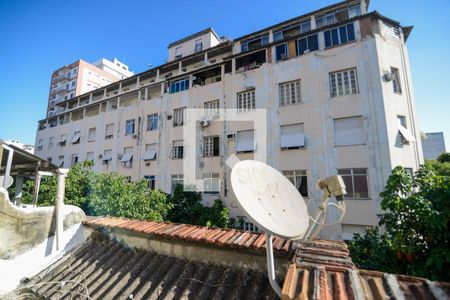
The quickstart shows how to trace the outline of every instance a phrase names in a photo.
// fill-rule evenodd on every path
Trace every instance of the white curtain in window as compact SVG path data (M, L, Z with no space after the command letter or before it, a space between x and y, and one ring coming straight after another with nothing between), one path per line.
M349 145L353 145L364 144L365 142L364 134L363 129L363 120L359 115L358 117L354 117L335 119L334 122L334 126L335 142L336 146Z
M239 131L237 134L237 143L236 150L237 152L250 151L254 151L256 147L255 148L254 134L254 130L249 130L245 131Z
M281 145L282 148L297 147L303 147L305 144L305 140L303 124L290 124L292 125L287 125L281 126L281 137L280 141Z

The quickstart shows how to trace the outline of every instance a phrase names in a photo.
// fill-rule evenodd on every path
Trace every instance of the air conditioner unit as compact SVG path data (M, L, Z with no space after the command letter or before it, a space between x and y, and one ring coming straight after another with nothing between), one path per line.
M151 163L148 161L146 161L145 164L145 166L150 166Z
M236 134L234 133L229 133L231 134L227 134L227 139L234 139Z
M118 154L117 156L118 160L121 160L123 155L122 154Z
M384 75L384 79L389 82L393 80L394 77L392 73L387 73L385 74Z
M167 119L170 120L172 119L172 115L167 115Z
M98 157L98 159L102 159L103 155L101 154L99 154Z
M209 126L209 121L207 120L203 120L201 121L200 122L200 126L204 128Z
M137 134L133 134L132 137L134 139L136 139L137 138Z

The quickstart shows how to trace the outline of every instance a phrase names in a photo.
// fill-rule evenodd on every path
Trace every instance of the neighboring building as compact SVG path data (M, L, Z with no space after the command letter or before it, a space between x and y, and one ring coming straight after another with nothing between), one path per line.
M424 133L421 135L421 139L424 159L430 160L433 159L437 159L439 155L446 152L445 145L444 135L443 132L435 132L433 133Z
M56 104L73 98L77 96L96 89L125 78L132 76L134 73L128 70L128 66L117 60L116 58L112 61L103 58L93 64L91 64L80 59L71 64L62 67L53 72L51 80L49 98L47 112L47 116L50 117L60 112L55 110Z
M341 2L246 35L232 41L218 38L211 28L171 44L167 63L99 89L56 104L58 113L39 122L36 140L44 145L38 155L67 168L77 161L92 159L97 172L117 172L134 180L147 177L150 187L156 187L170 193L175 185L184 181L183 169L185 108L237 108L242 115L257 108L266 108L268 121L267 144L255 145L253 125L245 123L211 121L207 127L198 126L199 140L187 140L202 150L196 163L196 173L207 180L204 202L209 205L220 196L229 208L232 217L242 216L231 189L230 170L224 162L233 153L241 159L252 159L261 148L267 151L267 163L280 170L295 184L306 199L319 200L322 194L315 186L316 180L338 173L342 176L347 186L346 214L342 224L323 228L321 238L350 239L354 233L376 224L381 192L393 168L399 164L415 171L423 161L419 133L416 122L409 61L405 44L411 29L376 12L367 12L367 0ZM250 220L246 220L244 229L257 230Z
M0 142L2 142L6 144L12 145L24 150L32 154L34 154L35 150L35 146L33 145L28 144L24 144L21 142L17 140L1 140L0 138Z

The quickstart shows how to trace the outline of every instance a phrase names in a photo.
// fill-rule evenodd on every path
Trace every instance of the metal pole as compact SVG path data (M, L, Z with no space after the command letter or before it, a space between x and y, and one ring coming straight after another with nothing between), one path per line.
M41 175L37 172L36 171L35 178L34 188L33 199L33 206L36 206L37 204L38 199L39 195L39 191L41 179Z
M281 289L276 280L274 261L273 247L272 240L272 236L268 233L266 231L265 235L266 239L266 248L267 266L268 276L271 286L277 295L281 298Z
M22 203L21 202L22 194L23 180L24 179L22 174L20 172L16 177L16 182L15 199L14 197L15 205L18 206Z

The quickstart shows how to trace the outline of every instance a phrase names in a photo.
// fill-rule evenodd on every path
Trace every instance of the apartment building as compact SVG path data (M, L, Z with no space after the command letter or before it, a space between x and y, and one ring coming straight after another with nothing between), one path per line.
M439 155L446 152L444 136L444 132L433 132L429 133L422 133L421 136L421 140L423 149L423 153L424 159L433 160L431 159L436 159L440 156Z
M93 64L91 64L81 59L57 69L52 73L47 111L47 116L50 117L58 113L56 109L56 104L104 86L133 75L126 65L115 58L111 61L103 58Z
M183 162L187 143L199 149L194 166L198 178L205 178L203 201L210 206L217 197L223 199L233 217L242 216L230 186L230 169L224 161L234 153L240 159L251 159L263 149L267 154L267 163L280 170L289 178L313 209L322 195L315 185L318 179L337 174L341 174L347 186L346 213L342 223L324 228L321 233L323 238L350 239L353 234L376 224L381 192L392 169L398 164L415 171L423 160L419 131L416 124L415 105L406 43L412 27L402 27L399 23L376 12L369 12L366 0L354 0L337 3L231 40L221 38L210 28L170 44L168 48L168 62L131 77L56 104L57 114L39 121L36 140L37 155L69 168L73 163L87 159L94 161L94 170L101 172L115 171L133 180L146 178L150 186L171 192L176 183L184 183ZM183 129L186 125L185 108L205 108L210 109L235 108L242 117L260 108L267 109L267 143L256 143L253 122L218 121L213 118L198 124L196 137L183 137ZM250 220L246 220L245 230L258 230Z

